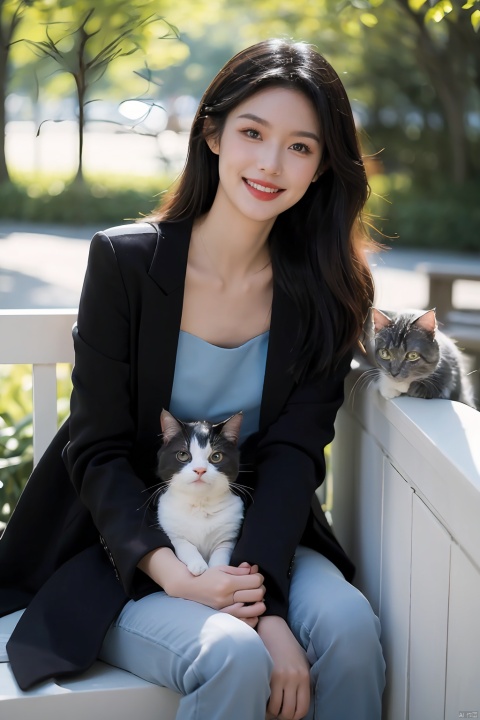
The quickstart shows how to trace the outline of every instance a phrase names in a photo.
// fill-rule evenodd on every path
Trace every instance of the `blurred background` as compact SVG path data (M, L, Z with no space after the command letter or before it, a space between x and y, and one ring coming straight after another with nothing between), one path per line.
M334 66L345 85L355 113L373 191L369 207L379 231L402 246L478 251L480 245L480 3L476 0L259 0L254 3L239 0L101 0L0 0L0 218L104 226L150 211L183 164L190 121L203 90L226 60L244 46L273 35L312 42Z

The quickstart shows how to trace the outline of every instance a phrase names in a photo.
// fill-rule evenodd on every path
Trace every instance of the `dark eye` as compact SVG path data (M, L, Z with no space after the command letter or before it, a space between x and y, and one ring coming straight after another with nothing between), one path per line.
M378 353L379 357L385 360L391 359L391 353L385 348L380 348L378 351Z
M414 351L410 351L405 356L407 360L412 361L418 360L420 358L420 354L418 352Z
M176 453L176 457L180 462L185 463L191 460L191 454L186 451L179 451Z
M290 147L294 150L301 153L305 153L307 154L311 152L310 148L305 144L303 143L297 142L299 143L295 143Z
M215 464L221 462L223 458L223 453L219 452L214 452L210 457L210 461Z
M247 137L253 139L259 139L260 135L259 131L252 128L250 128L243 131L246 136Z

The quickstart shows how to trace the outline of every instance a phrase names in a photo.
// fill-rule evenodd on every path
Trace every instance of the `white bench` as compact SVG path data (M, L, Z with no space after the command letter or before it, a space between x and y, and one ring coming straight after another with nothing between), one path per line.
M29 692L22 692L15 681L6 657L4 646L13 628L17 615L0 619L0 720L84 720L89 717L93 720L174 720L180 696L168 689L159 687L122 670L97 662L88 672L73 680L63 680L41 683ZM38 461L57 429L56 363L73 362L71 330L77 311L68 309L49 311L0 310L0 364L33 364L34 462Z
M332 453L333 503L331 513L337 535L358 566L356 583L368 598L382 621L382 637L388 668L388 680L384 703L384 720L449 720L480 711L480 413L458 403L443 400L427 401L405 398L385 402L374 389L356 388L339 413ZM89 715L95 720L173 720L180 696L99 662L77 680L44 683L28 693L19 691L6 661L0 664L0 719L5 720L82 720ZM0 363L34 363L35 456L37 460L56 430L55 363L72 361L71 332L75 310L45 312L0 311ZM353 372L347 382L347 399L357 376ZM3 634L10 632L3 622Z
M443 400L422 400L406 397L386 401L372 387L352 390L358 374L352 373L347 381L347 399L337 418L337 435L333 445L333 524L337 535L357 566L356 584L368 598L381 620L383 645L387 666L387 686L384 698L384 720L452 720L462 717L480 717L480 413L460 403Z

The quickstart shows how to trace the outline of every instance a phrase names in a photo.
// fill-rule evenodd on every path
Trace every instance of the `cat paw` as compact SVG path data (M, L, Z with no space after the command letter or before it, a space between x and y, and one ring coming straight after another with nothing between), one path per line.
M386 399L392 399L396 397L399 397L402 393L398 390L392 389L394 388L389 388L388 390L384 389L380 390L381 395Z
M197 560L193 560L187 563L187 567L191 574L195 576L198 576L204 573L208 569L208 565L202 558Z

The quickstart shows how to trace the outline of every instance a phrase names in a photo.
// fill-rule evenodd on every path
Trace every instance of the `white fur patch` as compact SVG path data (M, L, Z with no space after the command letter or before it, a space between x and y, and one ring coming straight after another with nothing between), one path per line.
M403 380L397 381L383 373L379 375L378 384L378 388L380 393L384 398L389 399L400 396L402 394L407 393L411 383L411 380Z
M171 540L177 555L187 566L192 574L198 575L205 571L209 565L228 564L243 519L244 509L242 500L230 490L228 478L207 460L213 451L209 443L203 449L194 437L190 445L191 460L172 479L166 492L160 496L157 513L159 523ZM199 476L194 469L205 468L206 472Z

